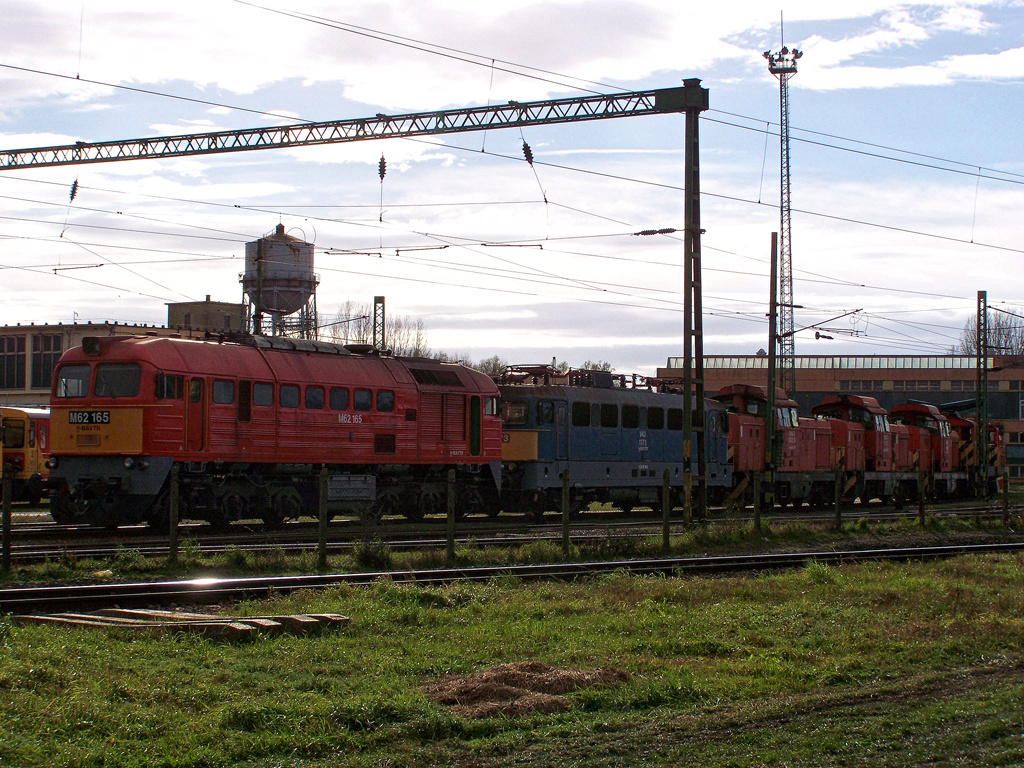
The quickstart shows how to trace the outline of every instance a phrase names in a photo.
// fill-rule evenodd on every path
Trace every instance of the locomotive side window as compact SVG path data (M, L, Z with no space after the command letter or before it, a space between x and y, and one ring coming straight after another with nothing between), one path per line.
M268 383L261 382L253 383L252 398L253 404L257 406L266 407L273 405L273 385Z
M528 403L523 401L505 401L503 404L504 415L502 420L506 424L516 426L525 426L528 421Z
M484 414L494 416L498 414L498 398L494 397L489 397L484 400Z
M304 403L306 409L311 409L318 410L323 409L325 402L325 395L324 388L319 386L307 386L305 392L305 398Z
M602 404L600 408L600 426L604 428L616 428L619 426L618 421L618 406L613 403L611 404Z
M622 406L622 427L625 429L637 429L639 426L639 407L636 405L627 404Z
M553 424L555 421L555 412L554 403L550 401L538 401L536 407L536 419L538 425L547 424Z
M658 430L663 429L664 425L664 409L660 407L651 407L647 409L647 429Z
M669 408L667 411L667 426L669 430L680 431L683 429L683 410L680 408Z
M353 406L355 411L370 411L372 407L372 393L370 390L356 389L353 396Z
M586 427L590 426L591 407L589 403L581 402L573 402L572 407L571 424L575 427Z
M88 391L90 369L89 365L65 365L58 371L55 390L55 396L59 398L65 398L84 397Z
M218 380L214 380L212 390L212 399L214 403L221 404L230 404L234 402L234 383L230 381Z
M349 395L348 390L343 388L331 388L329 396L329 403L331 410L340 411L347 410Z
M297 408L299 404L299 386L283 384L280 386L279 399L279 403L282 408Z
M141 379L141 369L139 365L132 363L127 364L109 363L97 365L94 389L94 395L98 397L134 397L139 394Z
M376 403L376 410L379 412L390 412L394 411L394 391L382 390L377 392Z
M177 375L168 375L161 371L156 373L155 380L155 397L158 399L182 399L184 392L183 376Z
M203 387L203 382L199 379L191 379L189 389L189 401L192 403L200 403L202 399Z

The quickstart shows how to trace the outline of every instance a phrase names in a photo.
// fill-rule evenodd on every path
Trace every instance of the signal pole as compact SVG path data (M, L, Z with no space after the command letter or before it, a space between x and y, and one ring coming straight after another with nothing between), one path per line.
M796 61L804 55L796 49L789 49L784 45L777 54L766 50L763 55L768 61L769 71L780 80L780 209L779 268L780 293L779 308L780 370L781 386L789 393L795 392L796 387L794 331L791 244L791 222L788 100L788 79L797 72Z

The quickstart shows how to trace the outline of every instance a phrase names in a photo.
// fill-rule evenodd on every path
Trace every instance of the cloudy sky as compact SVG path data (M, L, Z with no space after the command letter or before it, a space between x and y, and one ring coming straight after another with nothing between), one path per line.
M483 3L458 0L236 1L5 0L0 37L0 148L9 149L222 130L678 86L683 78L700 78L711 95L700 129L706 353L750 355L766 345L770 237L779 225L778 85L761 54L784 43L805 52L790 86L794 293L797 354L942 354L955 345L982 289L994 307L1024 307L1022 214L1024 201L1024 2L865 2L703 3L651 0L523 0ZM283 224L289 233L315 243L319 312L330 319L346 304L386 295L388 312L425 321L431 347L480 359L497 354L511 362L607 360L618 370L649 373L682 350L682 239L677 236L637 237L635 231L683 227L683 115L664 116L271 151L0 172L0 324L101 320L163 324L168 301L240 301L245 244ZM523 160L524 141L536 158L532 167Z

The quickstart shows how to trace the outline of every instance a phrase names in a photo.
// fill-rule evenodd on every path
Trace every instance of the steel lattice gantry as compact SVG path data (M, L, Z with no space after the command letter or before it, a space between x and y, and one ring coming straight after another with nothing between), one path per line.
M392 138L400 138L675 113L686 114L685 169L685 196L684 377L695 401L696 414L684 407L684 427L688 427L691 414L697 417L691 425L697 436L698 515L703 514L706 495L705 461L705 436L703 426L703 353L700 224L698 115L709 108L708 89L701 87L699 79L685 79L682 87L506 104L391 116L380 114L370 118L304 123L282 126L103 142L79 142L69 145L16 150L0 150L0 172L8 170L225 153ZM692 472L691 431L687 428L684 452Z
M506 105L478 107L391 116L379 114L372 118L304 123L283 126L101 142L77 142L71 145L0 151L0 170L211 154L368 140L429 135L597 120L622 117L707 110L708 90L699 86L699 80L687 80L684 87L530 102L510 102Z

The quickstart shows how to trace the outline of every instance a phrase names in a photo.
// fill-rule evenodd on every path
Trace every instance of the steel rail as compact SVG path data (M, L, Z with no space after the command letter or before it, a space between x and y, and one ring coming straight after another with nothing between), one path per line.
M0 613L40 613L133 605L199 604L258 598L306 589L322 589L345 584L368 584L381 579L420 584L441 584L456 581L482 581L500 577L514 577L522 580L573 579L620 571L635 574L698 575L779 570L803 566L812 561L832 565L879 560L902 561L940 559L971 554L988 554L1024 551L1024 542L972 544L884 549L842 550L825 550L785 553L668 558L540 565L495 566L485 567L306 575L95 584L80 584L0 589Z

